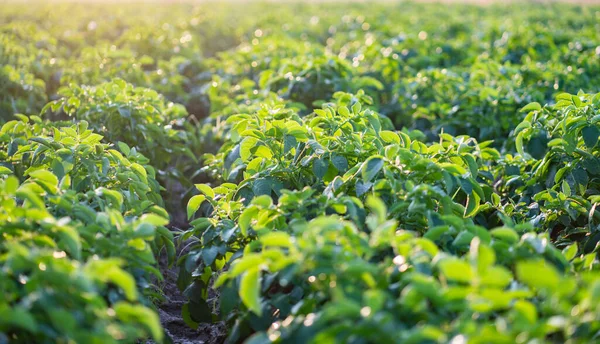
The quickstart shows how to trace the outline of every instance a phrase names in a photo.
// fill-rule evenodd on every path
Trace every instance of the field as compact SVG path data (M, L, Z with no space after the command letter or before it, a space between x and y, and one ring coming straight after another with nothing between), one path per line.
M62 3L0 3L0 343L497 343L600 343L600 144L600 5L565 3L474 4L415 2L247 2Z

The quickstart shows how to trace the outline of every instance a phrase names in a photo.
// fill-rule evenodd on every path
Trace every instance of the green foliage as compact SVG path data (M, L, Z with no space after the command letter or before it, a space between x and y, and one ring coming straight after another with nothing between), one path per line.
M600 94L583 94L573 95L564 93L557 96L555 105L542 107L538 104L531 104L524 109L528 114L524 120L514 131L516 147L520 154L519 160L506 159L506 163L514 166L516 174L504 173L506 182L505 192L510 198L504 208L505 213L517 221L528 221L536 227L541 227L548 231L558 246L564 247L575 242L581 243L581 250L586 253L593 252L600 237L596 235L598 218L596 210L598 183L600 150L597 149L600 100Z
M61 99L47 104L42 111L52 110L53 112L62 111L80 121L87 121L97 131L105 135L109 142L123 142L130 146L134 146L149 157L154 166L165 167L173 156L186 154L194 159L189 149L183 145L187 136L183 131L173 128L182 125L187 114L185 109L180 105L167 102L154 90L142 88L137 88L119 79L93 87L82 87L74 86L60 91Z
M186 299L181 318L193 329L206 322L223 321L228 325L228 342L401 343L585 343L598 341L600 330L598 253L600 238L600 159L600 76L597 7L564 4L472 5L358 3L342 6L336 3L243 4L222 2L203 4L9 4L0 13L0 256L0 342L137 342L151 337L160 343L164 335L151 302L161 299L157 256L165 250L171 264L176 256L172 232L165 226L179 228L178 286Z
M22 120L6 122L0 130L0 155L2 159L0 229L0 261L2 265L2 288L4 297L0 303L6 318L0 319L0 327L9 339L20 341L60 341L66 338L85 342L129 340L151 336L161 341L162 333L156 314L149 307L149 299L156 290L151 281L162 277L156 267L155 255L165 247L171 259L174 255L173 236L164 226L170 221L163 207L154 170L145 164L147 159L123 145L128 151L126 155L101 142L102 137L88 129L85 121L70 127L58 128L35 117L29 118L23 116ZM15 319L8 315L16 311L20 316ZM133 305L140 302L146 305Z

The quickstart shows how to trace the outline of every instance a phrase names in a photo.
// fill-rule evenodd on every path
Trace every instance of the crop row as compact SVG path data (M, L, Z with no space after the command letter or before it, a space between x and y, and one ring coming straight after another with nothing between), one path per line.
M0 213L1 234L0 249L1 278L0 327L2 341L33 342L59 342L68 338L77 342L110 342L120 338L129 341L151 335L159 341L163 336L159 321L151 306L151 300L160 297L152 281L161 275L156 266L155 255L164 247L172 258L174 254L173 234L165 227L170 218L163 208L154 169L147 165L148 159L121 142L117 148L101 142L103 137L89 129L86 121L67 127L57 127L34 116L19 116L19 120L8 121L0 130L0 198L2 206Z

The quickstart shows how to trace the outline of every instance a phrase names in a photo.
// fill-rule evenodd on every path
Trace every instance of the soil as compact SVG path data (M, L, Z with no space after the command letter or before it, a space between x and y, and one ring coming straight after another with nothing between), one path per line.
M158 305L158 313L167 338L166 343L185 344L214 344L223 343L227 335L227 328L224 322L200 324L197 329L190 328L184 321L181 315L182 308L187 300L177 286L178 267L174 264L170 268L164 251L159 258L159 268L165 280L158 284L164 297L164 301ZM165 184L167 190L163 196L166 202L166 208L170 215L171 221L169 227L176 237L180 230L189 228L185 206L186 200L179 197L169 197L169 195L185 195L187 190L180 182L172 178L167 178ZM177 253L176 257L180 257L188 246L186 242L179 242L176 239ZM218 304L218 293L210 288L208 304ZM193 183L205 183L210 181L206 175L202 174L195 179ZM145 344L155 344L152 340Z
M178 289L176 284L177 278L177 268L173 267L169 268L165 259L161 259L160 266L164 279L162 289L165 298L164 302L157 306L161 322L166 333L170 338L172 343L181 344L199 344L203 343L210 344L216 344L224 342L227 332L225 324L221 322L213 324L202 324L195 330L186 325L181 316L181 310L186 300L182 294ZM209 298L217 298L216 294L212 293Z

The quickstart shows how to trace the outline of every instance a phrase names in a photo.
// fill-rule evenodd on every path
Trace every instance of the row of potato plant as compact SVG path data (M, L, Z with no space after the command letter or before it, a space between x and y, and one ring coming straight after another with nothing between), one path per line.
M188 202L188 217L196 217L182 239L191 240L188 252L180 258L179 286L189 300L183 315L191 326L220 317L232 324L228 340L233 343L249 337L251 343L296 341L301 342L441 342L456 341L509 343L542 340L561 342L583 342L595 339L600 328L600 310L595 306L600 280L595 222L595 188L569 187L568 174L578 169L573 161L533 196L523 194L537 189L534 174L539 173L540 143L530 143L545 128L544 135L569 136L543 146L551 155L564 153L564 144L580 150L581 158L596 161L598 98L593 95L560 95L556 105L543 108L535 102L522 109L530 114L513 132L517 155L500 155L490 141L479 143L471 137L441 134L438 142L423 144L420 133L393 131L389 120L366 108L372 100L363 93L336 93L333 100L304 118L285 106L264 106L259 112L229 116L227 139L218 153L206 155L207 168L220 185L196 184L199 193ZM556 217L581 221L565 225L581 237L558 241L555 226ZM222 288L219 304L207 304L208 288ZM579 159L572 155L563 155L563 159ZM588 193L590 200L577 196Z
M64 342L113 343L151 337L158 341L163 340L163 331L151 301L162 298L156 283L161 277L155 257L163 250L172 261L174 254L173 234L165 227L170 217L164 209L155 169L148 165L148 159L122 142L115 146L102 142L103 137L89 129L86 121L63 127L42 121L40 117L19 115L17 120L7 122L0 128L0 202L0 289L3 296L0 300L0 341L48 343Z

